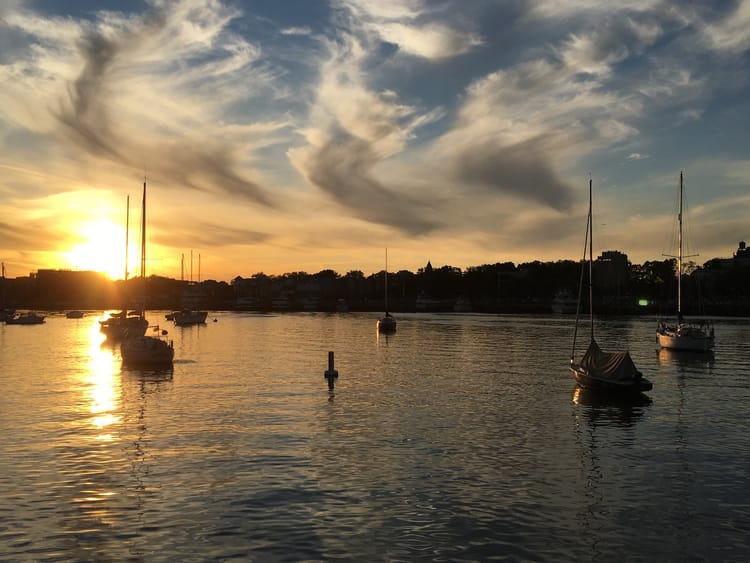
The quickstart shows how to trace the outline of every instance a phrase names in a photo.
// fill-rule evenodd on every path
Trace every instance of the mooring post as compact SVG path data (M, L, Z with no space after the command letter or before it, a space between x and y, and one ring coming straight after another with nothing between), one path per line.
M334 390L335 381L338 377L338 371L334 369L334 352L329 350L328 355L328 368L324 374L324 376L328 382L328 387L330 390Z

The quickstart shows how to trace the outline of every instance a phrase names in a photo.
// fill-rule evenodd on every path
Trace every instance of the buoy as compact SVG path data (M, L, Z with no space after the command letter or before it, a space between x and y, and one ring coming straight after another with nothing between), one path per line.
M335 381L338 377L338 371L334 369L334 352L329 350L328 355L328 369L325 371L324 376L328 382L328 387L331 391L334 389Z

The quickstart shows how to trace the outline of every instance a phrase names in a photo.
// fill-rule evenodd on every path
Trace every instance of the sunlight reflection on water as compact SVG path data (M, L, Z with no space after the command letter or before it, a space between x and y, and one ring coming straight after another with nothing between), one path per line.
M739 501L748 486L748 435L744 405L750 396L750 350L735 347L750 326L747 321L727 320L717 322L717 351L709 357L671 355L655 349L651 319L610 319L598 328L602 347L627 342L636 363L654 383L654 390L640 401L603 400L576 388L568 372L572 319L563 317L458 315L400 315L397 334L380 336L375 329L376 315L263 315L216 313L217 324L169 329L177 350L174 372L154 373L121 369L118 345L103 341L95 317L74 320L52 316L39 327L0 327L0 446L0 485L7 494L0 499L0 559L102 559L199 560L230 557L261 560L384 559L462 559L599 560L629 556L652 560L737 558L748 551L748 508ZM331 394L323 377L329 349L334 351L340 376ZM653 529L673 531L657 537Z

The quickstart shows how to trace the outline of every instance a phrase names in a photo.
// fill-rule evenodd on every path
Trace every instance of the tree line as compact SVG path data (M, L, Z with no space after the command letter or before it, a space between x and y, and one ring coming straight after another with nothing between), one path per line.
M128 307L145 301L146 306L153 309L208 308L215 310L259 310L375 311L385 308L385 271L365 275L359 269L340 274L329 268L316 273L292 272L279 275L267 275L261 272L248 277L237 276L230 282L211 280L193 283L153 275L145 280L112 281L94 272L42 270L29 278L2 279L3 307L50 309L85 308L91 309ZM406 270L388 273L388 307L392 312L407 311L549 312L552 302L562 294L577 297L582 265L578 261L562 260L551 262L534 261L518 264L501 262L462 269L448 265L433 268L430 263L414 272ZM615 251L611 260L596 259L593 264L595 304L599 313L667 313L674 310L676 297L676 260L670 259L634 264ZM749 314L750 260L730 260L716 258L700 266L694 263L685 264L682 280L682 300L684 314Z

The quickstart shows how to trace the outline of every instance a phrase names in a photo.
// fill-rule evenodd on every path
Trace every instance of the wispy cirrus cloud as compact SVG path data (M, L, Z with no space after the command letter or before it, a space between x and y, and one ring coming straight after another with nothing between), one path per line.
M405 54L436 61L461 55L468 52L482 44L482 40L470 22L464 21L449 12L434 9L434 6L422 0L371 2L364 0L339 0L339 6L351 12L357 26L383 41L395 45Z
M338 0L302 4L293 13L267 4L210 0L148 1L136 5L115 0L110 10L87 11L57 3L5 2L0 7L0 165L6 173L0 181L5 212L14 213L60 190L84 194L84 188L124 192L145 172L157 187L153 196L171 200L151 232L163 243L176 246L191 235L170 214L201 227L195 242L276 261L280 253L303 260L356 243L356 255L373 239L393 238L417 256L424 245L474 257L493 248L534 252L532 233L555 229L542 251L554 256L578 254L578 214L590 169L613 230L612 237L648 250L645 243L625 232L629 216L655 222L657 211L642 205L675 169L690 165L692 178L717 169L732 170L732 161L745 161L738 125L747 121L748 1L670 5L656 0L619 2L536 0L526 3L402 0ZM728 198L740 188L722 175L712 199ZM344 241L325 241L327 231L346 234ZM725 225L740 225L743 219L726 219ZM697 157L695 139L706 143ZM29 249L34 242L12 239Z
M225 30L228 23L240 14L216 2L207 0L202 2L179 2L167 8L156 5L147 13L131 16L103 12L97 20L77 25L67 22L62 31L28 16L15 17L10 21L20 29L44 38L44 43L37 46L28 64L55 60L59 66L63 53L68 66L41 78L56 95L56 99L50 94L48 101L51 117L60 124L60 134L95 158L102 158L133 169L147 169L169 183L199 190L221 191L265 205L273 205L273 199L267 188L262 187L259 175L250 170L244 152L274 142L274 134L288 125L283 122L245 125L221 124L223 110L247 95L246 78L255 74L261 84L271 79L262 67L254 68L260 52L253 44ZM221 106L214 103L217 89L222 91ZM47 121L46 130L54 134L54 124ZM80 68L75 77L70 75L76 67Z

